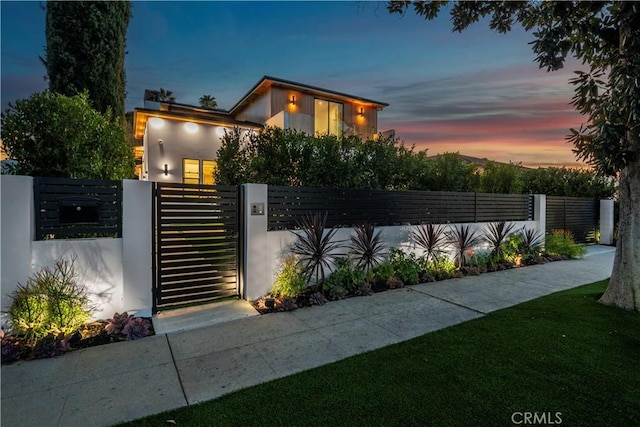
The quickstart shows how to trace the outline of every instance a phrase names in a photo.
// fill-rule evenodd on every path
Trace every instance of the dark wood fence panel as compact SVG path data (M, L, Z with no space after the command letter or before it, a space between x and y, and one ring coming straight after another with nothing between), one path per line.
M34 195L36 240L82 237L122 237L122 181L116 181L60 178L37 177L34 180Z
M426 191L391 191L268 186L268 230L293 229L304 214L316 212L328 212L328 226L352 226L368 221L379 226L430 223L451 223L528 220L532 219L533 208L532 197L527 195L507 195Z
M179 305L208 302L227 297L238 295L238 248L239 240L238 187L182 184L155 183L154 242L153 266L154 270L154 312L160 309Z
M553 196L546 196L546 232L550 233L554 230L558 229L571 231L577 243L588 243L593 242L594 232L598 228L599 214L599 201L594 199Z

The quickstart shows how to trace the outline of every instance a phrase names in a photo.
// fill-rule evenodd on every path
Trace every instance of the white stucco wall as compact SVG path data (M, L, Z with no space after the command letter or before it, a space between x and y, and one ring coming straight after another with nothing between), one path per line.
M56 259L62 258L75 259L74 265L78 275L77 282L85 286L93 302L98 309L93 315L93 319L104 319L109 318L116 312L125 311L123 295L122 248L122 239L105 238L97 239L74 239L34 241L32 247L32 273L46 266L52 267Z
M31 177L1 175L0 180L0 234L1 246L0 259L2 311L6 311L12 302L10 295L20 283L25 284L31 275L45 266L53 267L55 260L62 257L74 258L79 282L86 287L93 301L99 308L94 314L93 319L109 318L116 312L128 311L139 316L150 316L152 303L151 258L151 231L152 183L125 180L123 184L123 238L69 239L34 241L33 181ZM6 318L3 313L2 324L6 326Z
M164 182L183 182L183 159L216 160L225 132L232 132L235 126L212 125L165 119L161 119L162 126L155 127L156 119L150 119L147 125L143 139L143 171L142 180ZM187 131L188 126L195 126L196 132ZM247 128L240 128L244 132L249 132L254 130ZM166 163L168 175L164 174L164 164ZM201 162L200 167L201 180L203 171Z
M297 238L298 231L269 231L260 236L255 236L255 239L260 241L260 248L251 248L251 252L254 252L254 256L261 253L259 265L247 265L248 275L251 279L247 286L246 299L252 300L257 299L268 293L271 289L282 260L290 252L290 248ZM419 256L423 255L423 251L412 242L412 230L419 226L382 226L376 228L376 232L381 231L381 239L387 252L391 248L401 249L407 253L414 253ZM355 234L353 228L339 228L332 241L344 242L336 253L341 254L346 254L350 241L350 237ZM450 231L454 226L469 226L471 230L480 235L487 227L488 223L469 223L467 224L443 224L445 231ZM524 228L537 229L536 221L513 221L514 227L513 232ZM480 250L484 249L488 250L488 244L484 243L475 248ZM453 257L453 247L445 247Z
M613 245L614 241L614 225L615 221L614 216L614 200L600 200L600 216L599 221L600 233L600 237L599 244L606 245Z
M31 245L34 234L33 177L22 176L0 175L0 273L1 279L0 283L1 305L2 313L12 304L9 295L16 289L18 283L26 283L31 271ZM2 323L5 323L5 315L2 314Z
M202 124L190 124L197 126L196 132L190 133L185 128L186 122L173 121L161 118L163 125L159 129L148 123L144 149L148 165L146 180L153 181L182 182L183 171L182 166L182 160L186 158L204 160L215 160L217 152L221 145L221 138L224 134L225 127ZM164 175L164 167L167 163L168 175Z
M153 183L133 180L123 180L123 214L122 265L123 307L131 314L135 314L139 316L151 316L152 302L152 226L151 222L153 197L152 188Z

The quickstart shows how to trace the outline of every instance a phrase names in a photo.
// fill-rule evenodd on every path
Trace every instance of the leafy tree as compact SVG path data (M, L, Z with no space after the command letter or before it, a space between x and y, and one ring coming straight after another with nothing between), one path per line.
M16 173L37 176L104 179L112 179L116 180L133 177L134 171L133 153L127 143L121 122L113 119L109 109L105 115L93 109L86 92L70 97L48 91L33 94L30 98L16 101L15 105L11 104L2 115L0 134L8 157L18 161Z
M262 132L247 134L239 130L229 133L223 137L221 148L218 152L219 166L216 178L220 184L238 184L239 180L276 185L346 188L371 188L394 189L408 188L414 170L420 166L412 149L409 149L389 138L382 138L363 142L358 136L348 136L340 138L328 135L314 137L295 130L267 127Z
M640 312L640 208L640 143L640 24L640 3L620 1L592 2L494 2L488 1L451 3L442 1L390 1L387 9L393 13L403 13L412 6L414 12L428 20L434 19L445 8L449 8L454 30L460 32L481 19L488 18L490 28L502 33L508 33L517 22L527 31L533 31L534 39L531 43L538 65L550 71L562 68L568 55L572 55L588 67L588 71L578 71L571 83L574 87L573 106L588 119L579 129L572 129L568 140L573 143L579 159L587 161L601 174L619 174L620 223L616 254L610 283L600 301L604 303Z
M160 88L160 90L156 92L157 96L157 97L156 101L163 102L168 102L170 103L175 102L175 98L172 91L166 90L164 88Z
M533 194L545 194L554 196L587 197L602 199L612 198L616 191L614 178L597 175L590 171L584 170L561 168L541 168L537 169L526 170L523 174L523 192Z
M404 166L407 170L407 175L406 190L422 190L429 189L431 182L433 160L427 158L427 149L414 153L410 158L405 160Z
M502 164L490 161L484 165L484 169L480 176L480 192L491 193L514 194L521 194L524 186L523 178L523 170L520 165L512 164Z
M47 70L50 90L68 96L78 95L87 89L93 108L104 114L111 107L113 119L124 118L125 84L124 60L127 29L131 14L131 5L129 1L77 1L73 2L61 1L47 1L46 6L46 44L45 57L41 58Z
M567 169L565 168L541 168L528 170L523 175L523 192L531 194L543 194L555 196L577 196L579 195L566 194L566 182L568 178Z
M208 94L206 94L201 97L200 96L199 102L200 106L207 109L213 109L217 108L218 105L216 99L212 96Z
M228 132L222 137L221 146L217 153L217 167L215 170L215 182L219 184L228 185L237 185L250 182L248 178L249 161L242 147L246 144L246 133L242 131L238 128L234 128L232 131Z
M432 159L430 179L428 185L428 190L468 192L477 192L479 184L479 176L475 164L468 164L460 157L459 153L446 153Z
M293 130L286 130L274 127L267 127L260 133L251 133L248 138L247 155L250 160L250 177L253 182L264 183L274 185L300 185L299 180L298 165L300 141L304 141L307 136L301 132Z

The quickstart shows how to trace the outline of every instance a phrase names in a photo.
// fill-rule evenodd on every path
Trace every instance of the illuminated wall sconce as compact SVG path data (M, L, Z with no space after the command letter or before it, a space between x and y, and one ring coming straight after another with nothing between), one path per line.
M164 164L164 175L167 176L168 176L168 164Z
M196 133L198 130L198 126L196 123L190 122L188 122L184 124L184 129L189 133Z
M359 115L360 117L364 117L364 109L361 107L359 111Z
M149 123L151 127L152 127L155 129L160 129L164 127L164 120L160 118L156 117L153 117L149 119Z
M291 98L291 104L295 106L296 104L296 99L295 95L292 95Z

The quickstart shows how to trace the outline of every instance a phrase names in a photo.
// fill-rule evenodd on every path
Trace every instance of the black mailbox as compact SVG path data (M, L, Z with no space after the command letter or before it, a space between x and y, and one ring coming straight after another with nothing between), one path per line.
M59 221L64 224L73 224L86 223L95 224L99 223L99 208L100 200L96 198L79 196L75 196L58 199Z

